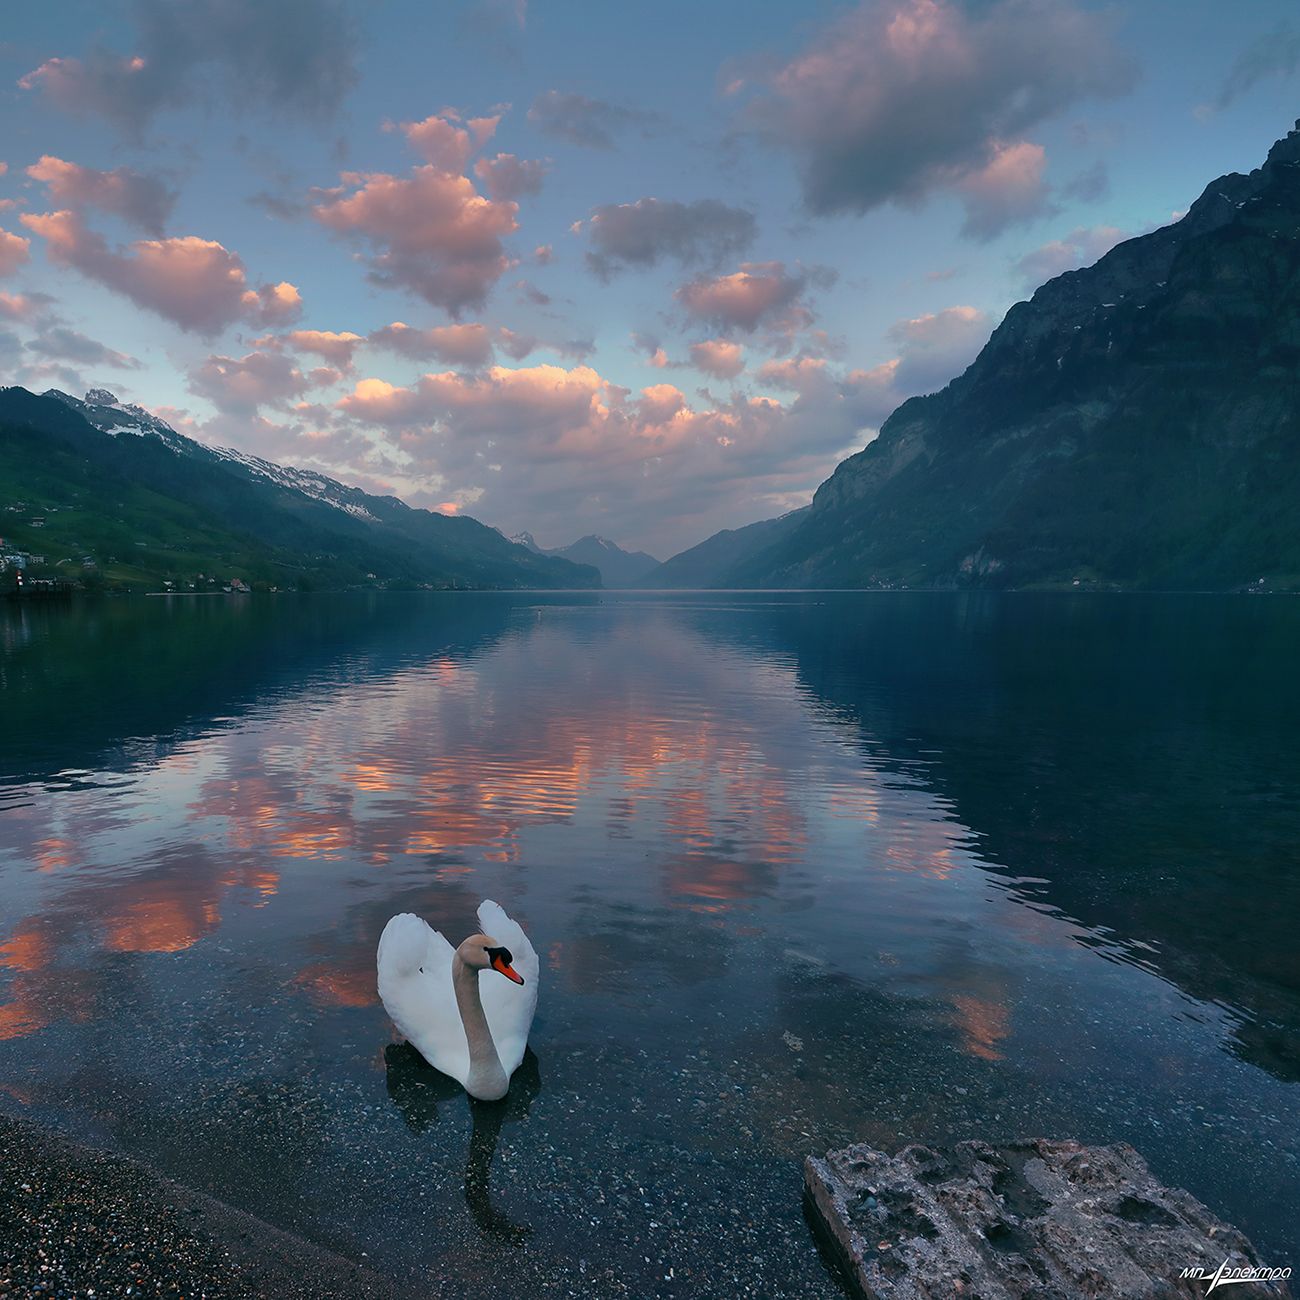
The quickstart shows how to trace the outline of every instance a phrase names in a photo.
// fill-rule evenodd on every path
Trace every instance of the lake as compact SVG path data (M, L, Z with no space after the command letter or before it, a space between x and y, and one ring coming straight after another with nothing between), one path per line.
M1185 1186L1252 1236L1266 1264L1300 1264L1300 684L1300 601L1284 598L911 593L465 594L145 600L0 608L0 1106L141 1159L172 1177L400 1278L444 1280L453 1295L839 1296L801 1214L801 1157L861 1139L878 1145L1039 1135L1134 1143L1164 1180ZM504 1106L476 1107L398 1042L374 992L374 946L389 915L413 909L459 943L487 896L524 923L542 959L541 1002L528 1057Z

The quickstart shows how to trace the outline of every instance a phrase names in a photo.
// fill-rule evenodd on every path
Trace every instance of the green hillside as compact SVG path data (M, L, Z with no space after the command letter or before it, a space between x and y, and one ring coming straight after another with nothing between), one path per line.
M77 407L92 415L104 408L12 387L0 393L0 553L29 552L31 577L72 577L88 589L216 590L236 579L253 587L309 590L360 587L598 587L595 570L529 552L478 521L413 509L392 498L376 498L316 476L305 491L296 486L293 472L262 463L258 470L185 439L158 421L158 432L107 432L86 420Z

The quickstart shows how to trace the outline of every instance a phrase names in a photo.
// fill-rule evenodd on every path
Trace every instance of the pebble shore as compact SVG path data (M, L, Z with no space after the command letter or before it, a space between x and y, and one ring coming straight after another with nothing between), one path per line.
M394 1300L401 1292L383 1277L209 1197L188 1190L129 1159L71 1142L27 1121L0 1115L0 1298L14 1300L40 1297L115 1300L121 1297L193 1297L207 1300L297 1299Z

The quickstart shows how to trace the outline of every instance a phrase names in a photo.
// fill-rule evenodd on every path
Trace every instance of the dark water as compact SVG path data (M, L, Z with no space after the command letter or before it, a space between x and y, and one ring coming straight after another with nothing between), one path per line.
M1268 1264L1300 1264L1300 743L1300 601L1263 598L886 595L504 596L139 601L0 612L0 1104L142 1157L170 1175L398 1276L449 1278L459 1294L836 1296L800 1213L800 1156L841 1144L1042 1134L1134 1142L1163 1178L1184 1185L1253 1235ZM524 921L543 960L541 1003L530 1058L504 1107L476 1107L398 1046L373 991L373 946L389 914L415 909L458 940L486 895Z

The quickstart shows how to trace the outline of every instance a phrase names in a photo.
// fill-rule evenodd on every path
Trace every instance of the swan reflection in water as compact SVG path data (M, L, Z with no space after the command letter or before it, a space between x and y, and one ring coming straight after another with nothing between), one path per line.
M409 1043L388 1044L384 1052L388 1094L412 1132L423 1135L438 1121L438 1104L465 1097L471 1111L472 1127L465 1169L464 1195L474 1221L483 1233L520 1242L532 1229L527 1225L516 1224L493 1207L490 1197L490 1171L502 1126L527 1118L532 1102L542 1089L537 1055L529 1048L511 1079L508 1095L497 1101L480 1101L468 1096L460 1084L426 1063L417 1050Z

